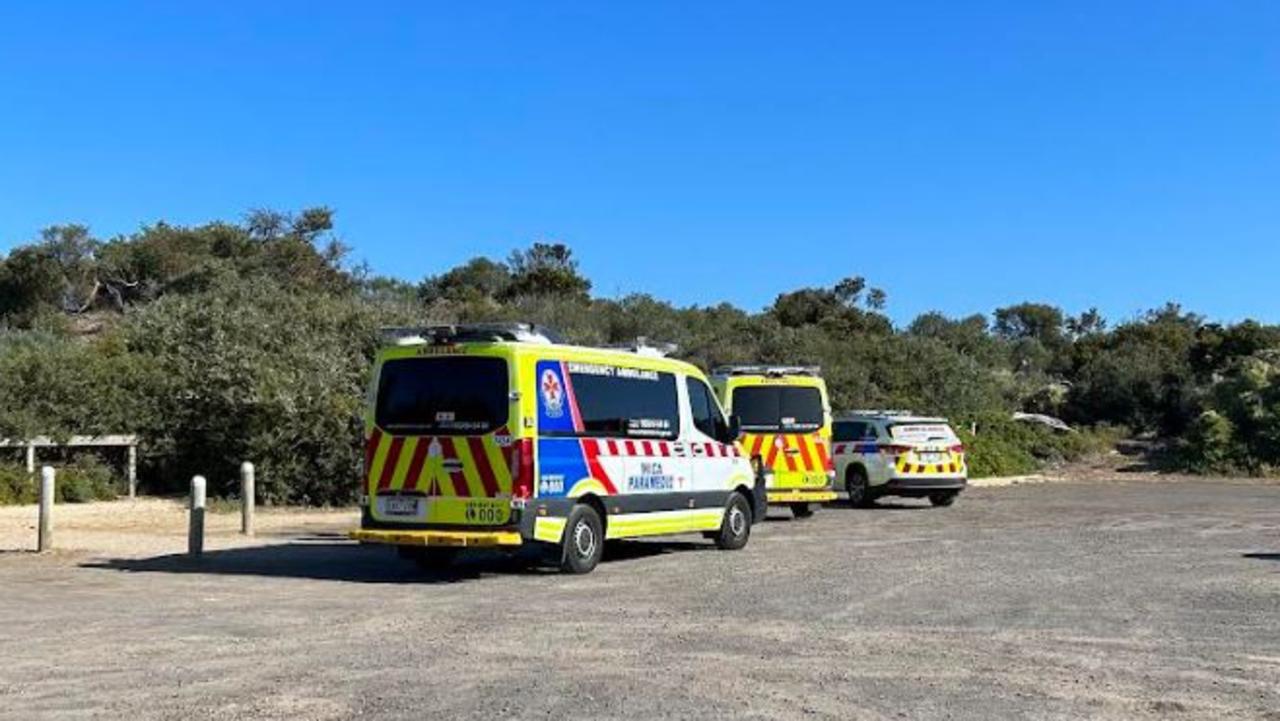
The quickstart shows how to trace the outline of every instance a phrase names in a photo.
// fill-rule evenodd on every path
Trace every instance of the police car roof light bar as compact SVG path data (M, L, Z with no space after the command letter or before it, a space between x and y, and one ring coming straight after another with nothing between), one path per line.
M528 323L503 322L498 323L443 324L437 325L385 327L380 330L384 341L402 345L438 344L468 342L521 342L551 344L563 343L558 334L548 328Z
M878 417L913 417L916 415L914 411L907 409L855 409L844 413L841 417L865 417L869 416Z
M821 366L778 366L756 365L726 365L717 367L712 371L712 375L721 376L747 375L780 376L790 375L821 376Z

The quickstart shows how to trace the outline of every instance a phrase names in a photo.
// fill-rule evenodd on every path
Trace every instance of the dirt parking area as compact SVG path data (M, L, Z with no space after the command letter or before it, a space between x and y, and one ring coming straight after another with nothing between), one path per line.
M718 552L699 537L620 544L593 574L573 578L488 556L471 557L450 575L426 575L385 549L348 544L339 533L355 516L344 511L260 515L260 538L238 540L235 515L217 516L204 561L185 560L181 507L157 501L68 509L58 517L57 540L68 549L44 557L31 553L34 520L29 509L0 509L0 658L0 719L152 719L695 718L970 719L1015 718L1280 718L1280 486L1184 482L1111 484L1054 483L971 489L952 509L893 501L871 511L829 507L807 521L775 520L762 524L743 552Z

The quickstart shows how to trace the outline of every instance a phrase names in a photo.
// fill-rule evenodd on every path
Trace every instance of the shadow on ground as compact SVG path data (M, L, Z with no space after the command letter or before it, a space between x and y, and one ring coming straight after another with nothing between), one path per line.
M1280 552L1272 553L1262 552L1242 553L1242 557L1247 559L1258 560L1273 561L1280 562Z
M399 558L394 548L342 540L338 534L311 534L287 543L208 551L199 560L180 553L147 558L97 560L80 564L86 568L137 573L157 573L255 576L369 583L454 583L501 575L540 575L558 572L553 565L543 561L533 549L522 549L521 554L479 550L465 552L449 568L425 570L410 561ZM602 565L625 562L673 553L714 549L710 543L671 541L618 541L607 544Z

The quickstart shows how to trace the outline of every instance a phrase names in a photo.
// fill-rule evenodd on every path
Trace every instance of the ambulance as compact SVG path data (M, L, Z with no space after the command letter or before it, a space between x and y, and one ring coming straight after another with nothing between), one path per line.
M833 450L838 478L842 478L850 504L856 507L870 507L879 496L926 498L935 506L951 506L967 484L967 466L964 446L946 419L919 415L903 410L872 410L851 412L834 421Z
M390 329L390 342L376 356L364 419L365 451L361 527L350 535L361 542L394 545L406 556L429 568L449 564L461 549L534 547L568 573L587 573L598 564L607 540L699 532L723 549L740 549L747 543L754 520L763 517L764 496L750 462L735 441L739 430L721 409L703 372L642 343L625 350L581 347L560 343L552 332L527 324L479 324Z
M763 477L768 503L788 507L797 518L810 517L818 504L838 497L832 487L834 472L829 450L831 419L827 390L818 367L738 365L713 369L712 382L729 413L739 420L742 434L740 441L744 451Z

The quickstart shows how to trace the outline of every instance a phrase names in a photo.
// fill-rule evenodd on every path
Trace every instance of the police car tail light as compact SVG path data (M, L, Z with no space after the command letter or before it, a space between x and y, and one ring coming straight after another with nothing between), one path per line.
M514 455L512 494L512 499L527 499L533 497L534 476L533 439L526 438L517 440Z
M894 456L907 454L912 450L912 446L898 445L882 445L879 449L882 454Z
M962 454L965 452L965 448L963 444L957 444L950 446L949 450L955 454Z

